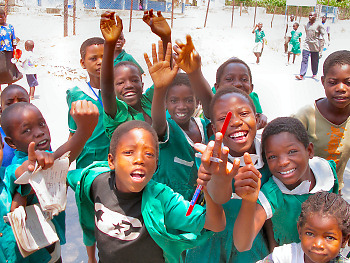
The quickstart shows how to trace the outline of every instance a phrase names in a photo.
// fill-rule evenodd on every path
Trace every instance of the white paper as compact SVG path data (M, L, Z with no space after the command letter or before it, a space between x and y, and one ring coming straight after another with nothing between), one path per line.
M27 171L21 175L21 177L14 182L18 184L23 184L30 183L36 194L38 198L42 210L47 212L51 214L50 218L51 217L66 209L67 197L66 190L67 192L66 179L69 167L68 152L59 159L55 160L54 164L50 169L42 170L40 166L37 170L36 168L32 173Z

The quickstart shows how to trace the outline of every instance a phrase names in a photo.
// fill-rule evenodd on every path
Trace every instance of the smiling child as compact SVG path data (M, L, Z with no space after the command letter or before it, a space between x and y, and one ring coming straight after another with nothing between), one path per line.
M350 51L342 50L330 54L326 59L323 65L323 75L321 79L325 92L326 97L316 100L314 105L308 105L298 111L295 116L302 122L308 133L310 140L314 145L315 155L330 160L334 160L337 166L337 174L339 181L339 186L341 190L344 186L343 179L343 174L347 163L350 157L350 124L349 120L350 112Z

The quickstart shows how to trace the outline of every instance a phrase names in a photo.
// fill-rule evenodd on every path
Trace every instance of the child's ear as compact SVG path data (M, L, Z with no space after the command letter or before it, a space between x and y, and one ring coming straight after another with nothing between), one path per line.
M114 161L114 157L110 152L108 155L108 163L111 170L115 170Z
M215 90L216 92L219 86L216 82L214 85Z
M313 143L310 142L307 148L306 148L309 155L309 159L312 159L314 156L314 147Z
M216 133L217 132L214 124L212 123L210 123L211 126L214 133L215 135Z
M322 76L321 78L321 82L324 87L325 76Z
M251 87L249 95L253 90L254 88L254 84L251 84Z
M13 142L11 137L7 137L7 135L4 139L5 141L11 148L16 149L16 147Z
M345 247L348 243L349 242L350 234L348 235L344 237L343 236L342 243L342 248L346 248Z
M302 230L300 225L301 224L297 223L297 229L299 237L300 241L301 239L301 230Z
M81 58L80 61L80 63L83 69L86 69L84 60Z

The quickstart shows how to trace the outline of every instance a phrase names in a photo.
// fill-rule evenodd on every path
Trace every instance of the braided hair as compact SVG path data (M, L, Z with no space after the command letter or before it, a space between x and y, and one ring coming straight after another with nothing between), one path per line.
M332 216L338 221L339 229L341 229L343 237L350 235L350 204L343 199L340 195L334 193L324 192L319 192L311 196L302 204L302 208L301 213L298 220L298 225L301 227L305 225L307 216L311 214L320 213L318 214Z

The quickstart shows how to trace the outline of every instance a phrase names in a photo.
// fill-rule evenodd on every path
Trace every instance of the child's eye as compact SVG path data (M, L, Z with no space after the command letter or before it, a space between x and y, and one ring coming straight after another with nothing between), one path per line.
M247 78L243 78L242 80L241 78L241 81L246 82L248 82L248 79Z
M195 100L191 99L187 99L186 103L187 101L187 103L191 103Z
M140 79L136 78L132 80L132 82L137 83L140 81L138 80Z
M247 111L245 112L240 113L241 116L244 117L248 116L248 115L251 113Z
M30 131L30 129L28 128L24 130L23 133L24 134L25 133L29 133Z
M149 157L153 157L156 155L154 153L150 152L146 152L146 156Z
M274 155L269 156L267 158L268 160L272 160L278 158Z
M126 150L122 152L124 155L130 155L134 152L131 150Z
M123 81L120 81L116 82L116 85L121 85L125 82Z
M98 59L96 57L92 57L88 59L92 61L94 61Z
M297 152L297 150L291 150L287 153L292 154Z
M311 232L305 232L305 235L308 236L313 236L313 233Z
M46 125L46 123L44 122L40 122L39 125L41 127L45 127Z
M175 104L176 102L177 104L177 100L173 99L171 99L170 102Z
M336 238L332 236L327 236L326 239L328 240L332 240L330 241L336 240Z

